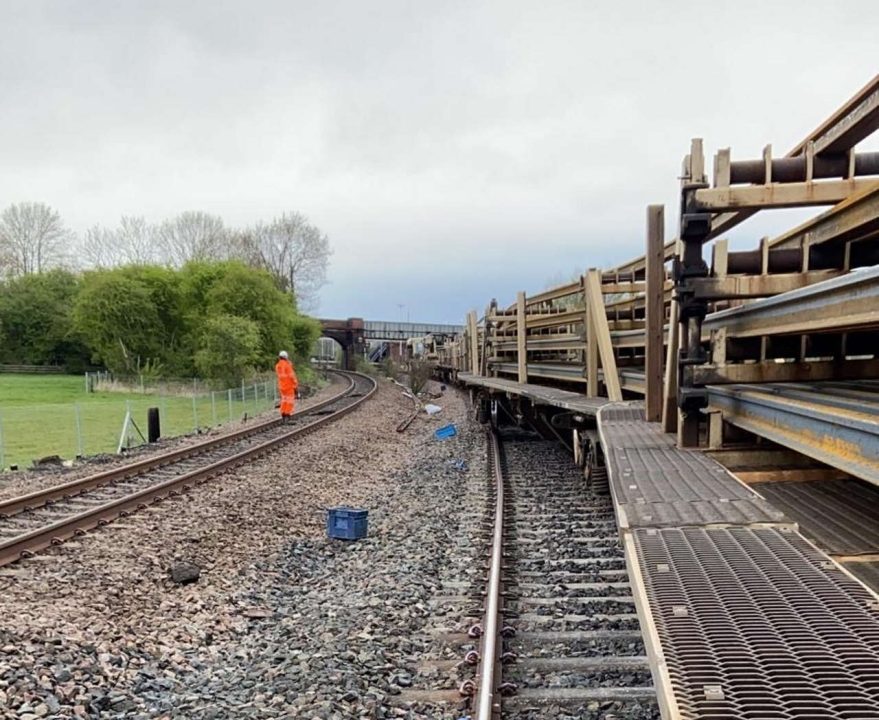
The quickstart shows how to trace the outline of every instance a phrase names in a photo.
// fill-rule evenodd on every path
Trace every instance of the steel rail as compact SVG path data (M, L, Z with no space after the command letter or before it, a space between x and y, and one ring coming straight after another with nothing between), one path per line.
M710 407L721 411L724 421L879 486L879 418L876 400L841 398L830 389L822 389L818 383L808 393L779 386L743 385L707 386Z
M372 396L378 388L375 380L359 373L350 374L370 381L371 386L369 390L350 404L301 427L292 428L290 432L200 468L133 493L50 524L0 542L0 566L6 565L28 555L91 529L108 523L137 509L141 509L170 495L174 495L194 484L205 481L222 472L242 464L275 449L294 438L305 435L348 414ZM336 397L332 402L339 402L355 387L354 381L344 395Z
M703 333L713 330L725 330L728 337L742 337L779 334L791 334L821 331L841 331L847 329L879 325L879 266L854 271L847 274L784 293L710 314L706 318L702 326Z
M475 698L476 720L489 720L499 715L500 709L499 703L495 703L495 699L499 676L499 645L501 606L501 579L503 548L504 497L503 476L498 438L495 432L489 430L489 446L490 456L494 461L494 477L496 488L496 498L489 579L486 596L481 649L478 672L478 684Z
M194 456L223 445L228 444L276 427L282 423L278 418L218 437L193 444L172 451L30 493L0 501L0 518L12 516L26 510L32 509L46 505L54 501L66 499L119 480L127 479L144 473ZM347 386L337 394L298 413L293 417L303 417L316 412L341 399L354 389L355 383L351 376L334 370L348 380Z

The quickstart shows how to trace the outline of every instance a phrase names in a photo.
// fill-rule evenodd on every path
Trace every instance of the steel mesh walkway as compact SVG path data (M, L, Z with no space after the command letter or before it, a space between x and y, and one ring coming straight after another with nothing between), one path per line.
M879 598L802 537L789 519L705 454L678 449L656 424L645 423L639 404L606 405L598 415L610 484L627 549L627 560L632 576L640 579L639 613L653 638L651 658L656 686L665 686L666 716L697 720L879 719Z

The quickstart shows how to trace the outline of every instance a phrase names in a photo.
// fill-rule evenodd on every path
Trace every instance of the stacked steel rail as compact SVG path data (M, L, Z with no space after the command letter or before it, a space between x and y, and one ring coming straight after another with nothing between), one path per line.
M567 389L586 396L614 401L644 397L648 420L662 420L665 431L677 432L680 446L720 448L760 429L753 417L758 411L740 391L733 403L729 387L760 383L869 380L879 378L879 271L867 269L879 262L879 152L856 152L856 145L879 128L879 75L782 158L775 158L769 145L760 160L732 160L729 148L716 153L712 183L707 180L702 140L694 140L684 161L678 239L665 243L663 207L647 207L646 255L605 271L592 268L572 282L531 295L519 291L515 303L503 308L493 299L480 319L474 310L468 316L463 336L440 351L440 371L449 376L457 373ZM763 237L753 251L732 251L723 233L763 209L833 205L830 209L776 238ZM879 455L861 442L854 447L860 477L879 484ZM813 458L836 466L840 455L822 451ZM873 444L879 428L872 427L864 437ZM808 432L826 434L826 426L813 426ZM868 397L870 409L878 406L879 397ZM710 263L702 258L711 242Z
M879 128L879 75L781 159L767 145L760 160L733 160L729 148L716 152L712 181L707 178L702 140L694 140L683 163L677 238L665 242L663 206L647 207L645 255L612 269L590 269L573 282L529 296L521 291L507 308L492 300L481 319L470 312L464 336L441 353L440 371L469 385L485 421L529 426L568 445L598 490L605 483L611 494L663 718L879 717L879 353L879 249L879 153L858 151L856 146ZM753 251L732 251L723 233L762 210L830 205L829 209L776 238L761 238Z
M132 463L0 502L0 565L4 565L145 507L277 449L286 443L313 431L346 415L371 396L377 390L373 378L355 373L334 371L346 378L345 387L332 397L296 414L291 425L275 420L259 423L247 428L205 441L196 443Z

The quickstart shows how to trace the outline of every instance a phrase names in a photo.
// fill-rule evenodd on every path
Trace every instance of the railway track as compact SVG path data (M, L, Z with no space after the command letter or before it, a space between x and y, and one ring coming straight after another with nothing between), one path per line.
M539 718L623 718L638 720L660 718L610 498L589 493L581 473L556 444L513 431L503 440L492 434L490 456L496 490L491 560L482 621L472 633L480 636L476 677L466 689L474 690L471 718L481 720L500 717L515 720L535 720Z
M344 389L336 395L295 415L290 423L284 424L279 419L261 423L239 431L29 494L0 502L0 566L8 564L41 550L133 512L274 450L293 439L313 431L345 415L371 396L376 391L376 382L369 377L355 373L341 373L347 382Z

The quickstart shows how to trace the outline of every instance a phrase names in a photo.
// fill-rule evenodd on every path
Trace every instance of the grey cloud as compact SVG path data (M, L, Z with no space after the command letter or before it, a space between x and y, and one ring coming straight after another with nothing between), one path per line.
M6 3L1 7L0 84L4 89L4 111L0 118L0 205L26 199L52 203L77 232L97 222L113 224L123 212L159 219L193 208L221 214L228 224L247 224L295 208L329 233L335 252L321 310L330 315L388 316L405 295L414 320L455 320L470 306L482 308L492 295L506 302L517 289L539 290L551 277L641 254L646 203L665 202L669 237L676 217L676 176L691 136L704 135L708 152L731 145L734 157L755 157L768 141L782 154L875 73L875 3L861 0L836 5L798 2L557 2L46 2ZM732 237L746 245L783 228L804 213L780 213L751 221Z

